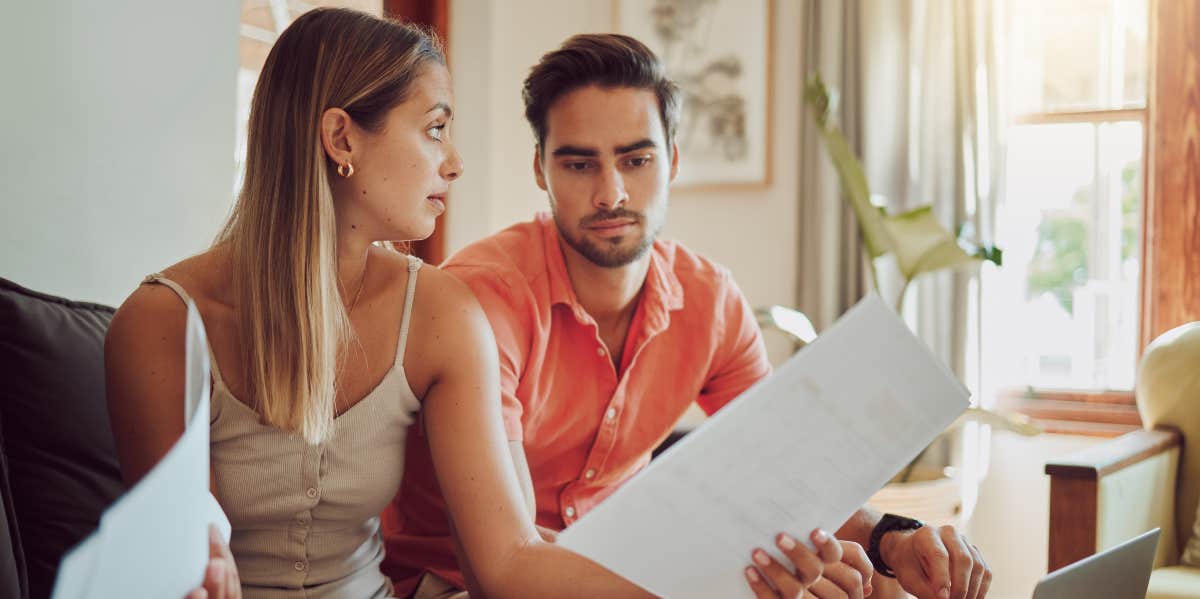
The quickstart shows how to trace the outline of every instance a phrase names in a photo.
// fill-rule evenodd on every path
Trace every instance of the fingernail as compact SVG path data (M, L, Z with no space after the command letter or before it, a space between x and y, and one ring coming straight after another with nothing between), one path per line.
M751 581L756 583L760 581L760 577L756 569L752 567L747 567L744 572L747 579Z
M779 547L786 551L790 551L796 548L797 544L795 540L787 534L781 533L776 540Z
M209 535L210 541L215 542L220 542L221 540L220 535L215 525L209 524Z
M949 587L944 587L938 592L938 597L942 599L949 599L950 595L950 591Z
M863 588L863 593L864 597L866 597L870 596L873 592L873 588L871 584L866 584Z
M767 566L771 562L768 556L763 550L755 550L753 553L753 560L758 564L762 566Z
M823 544L828 541L829 537L828 533L823 530L819 529L813 533L813 539L815 543L819 544Z

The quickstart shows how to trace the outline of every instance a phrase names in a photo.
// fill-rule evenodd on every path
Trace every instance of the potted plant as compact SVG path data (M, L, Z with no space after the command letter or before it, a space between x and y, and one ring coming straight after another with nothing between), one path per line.
M891 299L881 290L876 261L889 256L898 271L899 290L891 304L898 312L902 311L909 285L920 275L948 269L971 267L988 260L999 266L1002 261L1002 251L996 247L977 244L947 230L936 218L929 204L895 214L889 214L885 207L873 203L862 165L851 150L830 116L836 112L837 96L826 88L819 75L814 75L806 85L805 101L811 110L821 138L838 175L846 199L855 215L866 254L873 289L887 300ZM961 506L962 489L951 468L921 464L929 448L937 445L968 422L974 421L1025 435L1035 435L1041 431L1022 417L1000 414L981 408L971 407L869 501L878 509L911 515L930 522L945 523L957 520Z

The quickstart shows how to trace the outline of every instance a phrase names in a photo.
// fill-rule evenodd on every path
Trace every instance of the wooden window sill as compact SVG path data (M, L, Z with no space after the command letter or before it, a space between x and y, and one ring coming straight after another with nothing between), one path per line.
M1000 393L997 408L1002 411L1015 412L1028 416L1046 432L1112 438L1143 428L1135 403L1133 393L1128 391L1015 390Z

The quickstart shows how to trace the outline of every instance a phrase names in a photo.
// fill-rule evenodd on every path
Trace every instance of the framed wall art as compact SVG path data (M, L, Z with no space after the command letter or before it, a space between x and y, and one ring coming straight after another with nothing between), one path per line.
M682 91L682 115L677 134L681 163L675 186L681 188L765 187L770 181L771 42L771 0L614 0L614 21L617 31L639 39L656 53Z

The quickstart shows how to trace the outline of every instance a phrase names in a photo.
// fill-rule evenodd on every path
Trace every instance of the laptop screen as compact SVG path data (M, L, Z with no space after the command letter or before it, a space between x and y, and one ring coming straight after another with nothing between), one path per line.
M1049 574L1039 582L1034 592L1033 599L1074 599L1082 597L1103 597L1111 599L1144 599L1156 552L1160 530L1156 528L1128 541L1074 563Z

